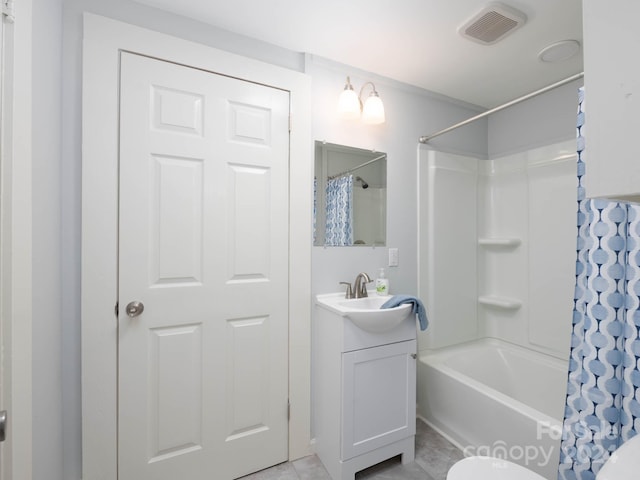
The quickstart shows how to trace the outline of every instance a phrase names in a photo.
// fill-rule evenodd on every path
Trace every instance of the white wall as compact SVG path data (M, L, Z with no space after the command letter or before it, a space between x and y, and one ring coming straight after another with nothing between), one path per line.
M32 374L33 386L33 479L62 479L63 437L63 386L62 361L63 333L61 269L61 152L62 129L61 118L61 92L62 0L33 0L33 95L32 99L33 111L32 181L33 201L33 240L32 244L33 308L32 312L33 350Z
M582 80L577 80L494 114L490 115L488 125L488 158L495 158L575 138L576 134L576 124L578 89L583 84Z

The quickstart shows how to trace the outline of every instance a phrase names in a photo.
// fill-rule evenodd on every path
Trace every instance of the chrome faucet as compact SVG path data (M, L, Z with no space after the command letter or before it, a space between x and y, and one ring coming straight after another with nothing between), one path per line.
M372 282L368 274L362 272L357 275L354 283L353 294L355 298L359 298L368 297L367 289L366 288L366 284Z

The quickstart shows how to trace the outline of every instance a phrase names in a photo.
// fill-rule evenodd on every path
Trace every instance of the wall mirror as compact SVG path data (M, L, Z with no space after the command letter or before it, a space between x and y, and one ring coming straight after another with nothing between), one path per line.
M384 246L386 242L386 193L387 189L386 164L386 153L317 141L315 141L315 166L314 181L315 185L314 206L314 246Z

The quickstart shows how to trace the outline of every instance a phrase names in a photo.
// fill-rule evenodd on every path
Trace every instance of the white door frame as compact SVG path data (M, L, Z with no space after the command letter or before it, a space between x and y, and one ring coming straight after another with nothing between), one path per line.
M3 354L0 376L3 384L1 406L8 411L7 439L0 448L0 479L5 480L16 478L27 480L32 478L32 227L32 181L31 177L32 113L32 4L31 0L22 0L14 4L15 22L5 23L3 37L2 93L0 175L0 321Z
M290 113L295 120L290 136L290 224L289 275L289 395L291 410L289 429L289 459L296 459L311 453L310 424L310 352L312 209L312 155L310 97L310 78L304 74L243 57L202 45L91 14L84 13L83 67L82 224L82 297L81 320L82 336L83 478L117 480L117 325L114 309L117 297L118 117L119 52L125 50L290 91Z

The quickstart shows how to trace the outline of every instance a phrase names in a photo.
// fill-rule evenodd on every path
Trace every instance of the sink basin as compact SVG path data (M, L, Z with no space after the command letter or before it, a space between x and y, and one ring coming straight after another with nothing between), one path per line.
M344 293L319 295L316 297L318 305L328 309L348 319L361 329L371 333L382 333L393 329L410 315L412 306L408 304L401 305L397 307L385 309L379 309L392 296L378 296L374 291L371 296L357 299L344 299Z

